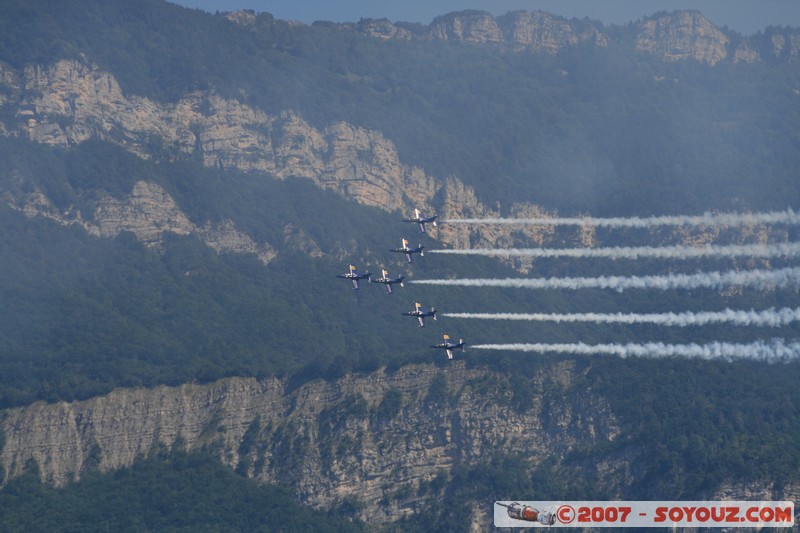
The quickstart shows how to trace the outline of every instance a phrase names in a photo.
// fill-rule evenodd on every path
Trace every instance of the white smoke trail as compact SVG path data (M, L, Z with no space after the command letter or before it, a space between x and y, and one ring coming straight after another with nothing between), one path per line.
M633 357L661 358L668 357L681 357L731 361L737 359L746 359L764 362L788 362L800 358L800 343L796 342L787 343L781 339L774 339L770 342L758 341L748 344L740 344L717 342L702 345L698 344L675 345L660 343L628 344L603 344L591 345L583 343L565 344L487 344L469 346L475 349L517 351L544 353L552 352L591 355L605 354L618 356L622 358Z
M715 225L738 226L758 223L773 224L785 224L796 225L800 224L800 213L795 213L791 208L784 211L761 213L706 213L702 215L690 216L619 217L601 218L588 217L543 218L482 218L446 219L442 222L454 224L481 224L552 225L591 226L639 228L649 228L659 226L701 225Z
M443 313L444 317L474 319L538 321L565 322L582 322L636 324L653 324L678 327L699 326L715 323L727 323L739 326L781 327L800 320L800 309L785 308L778 310L771 308L763 311L751 311L726 309L722 311L667 313L647 313L643 314L625 313L573 313L569 314L535 313Z
M432 253L444 254L542 258L557 257L586 258L633 259L646 258L673 259L687 259L716 256L721 257L737 257L742 256L766 258L779 257L795 257L800 256L800 242L793 243L728 245L717 246L713 245L697 246L634 247L578 248L557 249L551 248L514 249L451 249L431 250Z
M574 290L587 288L610 289L621 291L628 289L651 289L662 290L707 288L714 289L740 285L761 290L777 288L800 288L800 267L789 267L775 270L760 270L717 272L702 272L694 274L676 274L626 277L613 276L564 278L536 278L532 279L520 278L492 279L438 279L414 280L410 283L446 286L526 288L531 289L567 289Z

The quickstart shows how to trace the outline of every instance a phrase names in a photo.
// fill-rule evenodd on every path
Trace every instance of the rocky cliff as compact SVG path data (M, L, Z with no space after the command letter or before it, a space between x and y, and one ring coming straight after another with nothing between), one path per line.
M24 194L15 194L8 190L0 194L6 204L30 217L37 216L47 218L63 225L78 225L92 235L100 237L114 237L125 231L129 231L148 246L160 246L165 233L184 235L194 234L218 253L253 253L266 266L278 253L267 243L258 243L246 234L238 230L230 219L217 224L206 221L202 226L193 223L164 189L155 183L141 181L136 183L128 197L119 199L108 196L100 198L91 216L86 218L78 209L59 210L40 190Z
M357 24L343 26L380 39L412 39L460 42L479 45L505 46L517 51L528 50L555 54L564 49L588 42L597 47L605 47L622 37L612 37L600 22L586 20L567 19L540 11L514 11L495 18L489 12L469 10L450 13L436 18L430 25L415 33L387 20L364 19ZM670 61L690 59L713 66L723 60L748 63L779 58L786 61L797 61L800 56L800 33L797 29L772 27L754 36L733 39L697 11L688 10L657 14L633 23L631 29L636 51Z
M357 202L400 214L410 214L415 207L439 214L441 219L494 217L501 214L482 203L473 189L454 176L442 178L429 175L422 169L402 162L394 144L380 133L342 122L334 123L321 130L311 126L296 113L288 111L275 116L210 92L194 92L171 105L124 93L114 77L94 66L77 61L61 60L52 65L31 65L20 71L0 63L1 109L0 135L22 136L47 145L70 146L94 137L112 142L146 159L157 149L193 155L209 166L224 166L283 178L290 176L308 178L321 188L332 190ZM269 243L259 243L237 229L231 220L213 225L206 221L190 221L167 192L156 184L140 181L126 198L102 197L89 214L71 208L60 213L40 191L21 193L24 187L10 187L0 191L5 203L32 216L43 216L64 224L78 224L94 235L110 237L129 230L147 244L158 245L163 233L195 234L218 252L255 253L265 265L277 254ZM546 244L556 234L551 226L520 226L445 225L430 228L430 236L451 247L521 247ZM688 36L706 33L712 37L694 39L709 44L700 57L718 60L722 50L712 46L714 32L698 14L688 13L681 30L659 18L652 24L653 39L639 39L645 49L663 41L663 32L673 35L675 43L665 47L676 57L700 46L687 44ZM517 202L510 207L511 217L541 217L556 216L535 205ZM287 241L313 255L321 255L319 247L298 235L299 228L284 228ZM593 228L585 228L569 239L586 247L596 243ZM531 261L514 260L515 266L524 272L531 268ZM568 34L553 29L548 39L554 43ZM507 20L521 20L534 15L521 12L508 15ZM545 37L518 34L517 39L542 41Z
M526 456L519 468L529 469L544 458L560 458L574 447L613 442L621 431L605 399L575 384L585 371L570 361L553 364L524 380L530 390L524 402L514 398L506 375L468 368L458 361L444 369L429 365L409 366L393 373L382 371L362 376L347 376L334 382L314 381L290 391L285 380L232 378L206 385L117 390L108 395L81 402L53 404L40 403L5 411L2 423L5 444L0 455L6 482L29 468L37 468L42 481L60 486L80 478L89 468L107 472L126 466L157 449L211 450L221 461L243 474L263 482L290 485L301 500L319 507L352 498L371 506L369 520L394 520L423 506L438 495L418 490L437 476L445 481L454 466L480 464L499 454ZM603 466L616 475L627 467L624 462L614 461Z
M725 34L718 29L698 12L692 11L682 11L658 16L643 21L640 25L636 41L636 49L641 52L645 52L659 56L667 60L693 59L697 61L713 65L727 57L727 48L729 41Z
M309 178L319 187L331 190L360 203L407 215L416 207L428 212L437 211L441 218L476 217L497 215L479 201L472 189L453 176L443 179L428 175L423 169L402 163L393 143L378 133L339 121L319 131L292 111L274 116L210 92L189 94L174 104L162 104L143 97L124 94L115 78L94 66L75 61L61 60L52 65L29 66L20 72L0 63L0 80L6 90L2 106L8 119L0 123L0 133L27 137L34 142L67 147L94 137L115 143L146 159L153 156L153 138L174 151L198 156L206 165L236 168L244 171L263 172L279 178L291 176ZM29 216L42 215L63 223L79 223L93 234L110 236L129 229L145 242L154 243L165 230L179 234L196 233L218 250L239 250L257 253L264 263L275 254L268 243L255 243L247 235L232 232L231 222L223 232L200 221L190 222L165 192L153 184L139 184L127 199L101 201L92 217L82 217L79 212L56 213L49 201L40 194L22 196L3 190L6 203L24 210ZM510 239L507 228L480 228L440 231L431 227L431 235L450 245L466 245L470 241L493 242L502 237ZM521 205L519 209L546 214L535 206ZM83 219L94 218L93 225ZM442 205L435 199L446 198Z

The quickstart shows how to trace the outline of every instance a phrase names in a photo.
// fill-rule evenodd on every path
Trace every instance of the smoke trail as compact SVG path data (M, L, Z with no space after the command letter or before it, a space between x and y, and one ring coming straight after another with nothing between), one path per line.
M759 223L800 225L800 213L795 213L791 208L784 211L761 213L707 213L695 216L622 217L598 218L591 217L541 218L518 218L446 219L442 222L464 224L492 224L543 225L601 226L609 227L646 228L661 226L698 225L717 225L738 226Z
M795 243L763 244L729 245L720 246L708 245L696 247L688 246L636 247L582 248L554 249L550 248L515 249L451 249L431 250L432 253L444 254L542 258L555 257L589 258L636 259L645 257L649 258L672 259L688 259L713 256L724 257L732 257L743 256L767 258L774 257L795 257L800 256L800 242Z
M781 327L800 320L800 308L793 309L785 308L778 310L772 308L762 311L727 310L712 312L654 313L639 314L608 313L583 313L561 314L532 313L528 314L516 313L443 313L444 317L475 319L540 321L563 322L583 322L637 324L653 324L678 327L699 326L715 323L727 323L739 326Z
M800 288L800 267L789 267L784 269L717 272L702 272L694 274L676 274L626 277L620 276L583 277L569 278L536 278L532 279L518 278L494 279L440 279L414 280L410 283L447 286L527 288L532 289L567 289L574 290L588 288L613 289L619 291L630 289L653 289L662 290L706 288L711 289L718 289L729 286L741 285L762 290L787 287Z
M668 357L681 357L731 361L737 359L746 359L764 362L788 362L800 358L800 343L796 342L787 343L782 339L774 339L770 342L757 341L750 344L737 344L721 342L715 342L703 345L695 344L673 345L661 343L627 344L603 344L591 345L583 343L565 344L494 344L474 345L470 348L490 350L519 351L541 353L553 352L590 355L606 354L618 356L622 358L633 357L661 358Z

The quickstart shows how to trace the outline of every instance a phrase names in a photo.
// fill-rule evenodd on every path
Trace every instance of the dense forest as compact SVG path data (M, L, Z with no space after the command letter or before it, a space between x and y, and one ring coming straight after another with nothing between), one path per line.
M342 533L364 531L364 526L345 517L308 508L297 503L292 495L281 489L260 485L229 470L208 454L154 453L151 457L109 476L95 473L64 490L43 486L32 472L8 484L0 493L0 527L7 532L60 531L109 531L130 532L153 531L242 532L313 531Z
M299 177L279 180L268 174L202 166L195 156L163 150L143 159L106 140L94 139L67 148L38 144L0 129L0 408L91 398L117 388L207 382L229 376L282 377L294 388L310 381L433 361L445 365L428 346L439 341L443 328L473 344L496 342L674 343L739 342L800 337L798 323L768 329L721 324L689 327L442 319L426 329L400 315L418 301L446 312L650 312L798 307L798 291L737 287L730 290L535 290L409 285L390 294L366 282L358 292L337 276L352 262L361 268L418 278L522 277L512 264L489 258L427 254L410 264L388 250L411 231L398 214L358 204ZM320 129L339 120L381 133L396 146L401 160L439 178L454 176L475 188L478 198L505 214L513 202L530 202L557 213L615 216L796 209L800 196L799 70L783 58L711 66L690 60L669 62L639 53L633 46L635 25L603 28L612 38L607 48L583 43L552 53L450 42L377 40L340 24L294 25L260 13L247 28L222 16L184 9L160 0L8 0L0 3L0 62L18 70L67 58L89 62L113 74L126 93L173 103L190 91L211 91L271 113L293 110ZM465 530L470 504L495 498L564 499L696 499L710 496L723 481L771 480L779 487L800 481L800 368L797 364L590 356L574 358L583 370L580 386L607 399L625 434L604 450L590 447L538 462L534 469L516 468L526 459L498 452L481 465L463 465L424 484L418 495L448 504L425 509L393 526L399 531ZM117 473L88 472L80 482L58 491L35 482L35 469L0 489L0 529L11 531L100 530L251 531L361 530L359 502L347 502L333 513L302 508L285 489L260 486L201 454L162 452ZM275 248L277 257L264 266L253 254L217 253L194 235L165 234L158 246L148 246L126 231L113 238L92 237L83 228L25 214L13 200L38 190L61 211L79 210L88 221L101 198L125 198L142 178L163 188L194 224L230 220L244 233ZM543 277L658 274L796 266L796 259L781 257L769 261L719 258L682 261L538 258L532 275ZM466 365L509 375L510 390L501 399L526 410L535 371L573 355L469 351ZM678 240L666 231L598 229L595 238L605 246L657 245ZM594 477L593 461L630 454L638 456L633 484L616 484ZM21 119L11 105L14 91L0 81L0 121L11 126ZM579 241L579 229L555 230L551 243L565 248ZM777 229L784 241L797 241L796 227ZM429 235L418 235L429 251L441 245ZM731 242L756 237L723 231ZM745 38L727 31L734 43Z

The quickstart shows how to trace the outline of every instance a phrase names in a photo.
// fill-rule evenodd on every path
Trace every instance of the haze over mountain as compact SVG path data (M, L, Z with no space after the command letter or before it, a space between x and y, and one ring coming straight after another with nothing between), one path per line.
M485 497L521 499L796 499L800 491L800 365L797 361L798 264L794 253L800 192L800 29L782 26L747 35L718 26L699 11L655 12L631 24L615 25L534 11L495 14L478 10L443 12L427 23L365 18L298 25L258 11L206 13L159 0L10 0L0 5L0 160L0 382L2 479L0 529L25 531L133 523L148 528L271 530L281 521L280 509L258 514L271 497L299 516L311 505L336 528L375 528L380 523L399 530L485 530L492 518ZM618 226L542 224L565 217L699 216L734 212L736 221ZM677 313L691 324L456 318L461 313L629 316ZM357 293L342 275L351 263L363 271L407 276L393 294L365 281ZM449 287L430 280L510 278L535 278L538 288ZM451 362L431 348L445 333L468 344ZM406 313L417 302L441 312L422 329ZM569 247L572 252L482 256L468 252ZM405 219L416 209L440 215L424 234ZM539 218L536 224L466 224L453 219ZM404 239L425 245L425 257L390 253ZM698 320L754 310L775 320ZM588 252L636 247L638 259ZM175 497L154 502L147 488L161 485ZM595 288L566 288L577 279L592 279ZM640 287L611 291L608 278ZM245 501L215 500L215 494L240 493ZM299 519L285 528L309 530L309 522ZM663 250L661 256L640 257L644 248ZM746 213L781 215L778 223Z
M268 12L280 19L301 21L309 24L315 21L354 22L362 18L386 18L394 22L413 22L427 24L444 13L471 9L487 11L497 16L516 10L535 11L539 10L568 18L588 18L608 24L624 25L660 11L697 10L718 26L725 26L748 36L771 26L785 26L800 27L800 6L792 0L773 0L767 3L751 0L728 0L724 2L713 0L607 0L600 2L593 0L482 0L475 1L431 0L427 1L417 0L402 2L350 0L343 2L272 0L180 0L175 2L183 6L202 9L212 13L250 9L260 12Z

